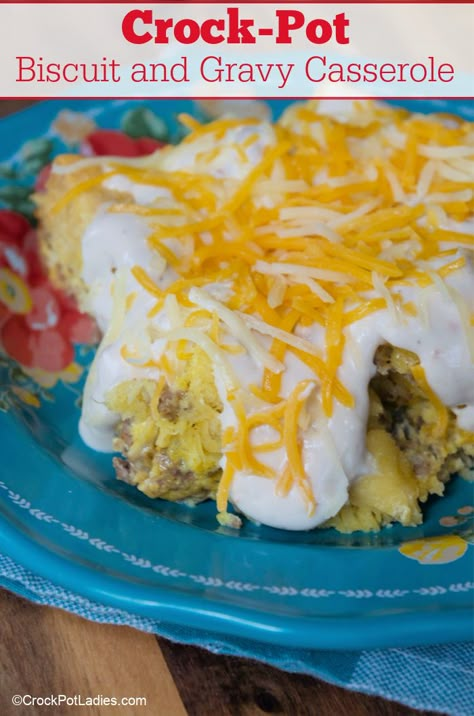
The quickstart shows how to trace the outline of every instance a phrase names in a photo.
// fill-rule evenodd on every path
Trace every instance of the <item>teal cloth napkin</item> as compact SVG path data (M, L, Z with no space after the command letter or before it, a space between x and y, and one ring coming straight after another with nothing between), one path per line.
M0 554L0 585L35 602L60 608L97 622L131 626L140 630L160 635L177 642L197 645L216 653L255 658L288 671L309 674L345 688L394 700L414 708L439 712L455 716L474 716L474 644L470 643L354 652L343 652L295 649L285 651L273 646L236 639L228 640L220 635L200 632L164 623L156 619L147 618L90 601L32 573L6 556Z

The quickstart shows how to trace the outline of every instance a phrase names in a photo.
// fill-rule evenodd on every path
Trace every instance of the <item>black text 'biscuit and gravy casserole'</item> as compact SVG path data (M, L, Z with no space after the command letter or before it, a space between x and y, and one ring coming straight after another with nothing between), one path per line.
M202 125L187 115L179 118L191 130L181 142L141 159L57 157L45 191L37 197L42 252L54 282L78 299L81 308L95 317L103 333L85 388L79 433L92 449L121 453L113 459L117 476L154 498L193 502L214 497L220 523L234 525L240 521L228 513L228 504L258 523L295 531L328 524L344 531L375 529L392 521L412 526L422 521L420 505L431 494L441 494L452 473L468 473L474 462L474 295L473 233L474 125L456 117L418 115L372 102L313 102L292 105L275 125L260 119L227 117Z

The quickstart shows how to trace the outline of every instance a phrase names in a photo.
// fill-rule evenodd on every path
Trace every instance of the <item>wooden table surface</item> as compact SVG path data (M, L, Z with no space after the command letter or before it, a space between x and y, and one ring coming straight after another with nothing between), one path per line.
M0 589L0 715L5 716L32 716L36 714L87 714L93 716L112 713L147 714L154 716L246 716L273 714L297 716L414 716L420 712L374 697L349 692L308 676L289 674L247 659L217 656L195 647L172 644L168 641L127 627L97 624L57 609L36 605ZM12 705L11 700L15 694L41 696L56 694L89 696L146 697L146 706L108 707L64 707L60 710Z
M36 605L0 589L0 716L32 716L36 714L85 714L93 716L112 713L147 714L154 716L247 716L270 714L298 716L412 716L420 712L374 697L349 692L308 676L288 674L253 661L232 657L216 656L198 648L174 644L166 640L125 627L97 624L57 609ZM12 696L26 694L39 697L53 694L80 695L84 698L100 695L112 697L146 697L146 706L109 707L105 706L67 707L16 706L12 704ZM24 107L30 102L0 100L0 117Z

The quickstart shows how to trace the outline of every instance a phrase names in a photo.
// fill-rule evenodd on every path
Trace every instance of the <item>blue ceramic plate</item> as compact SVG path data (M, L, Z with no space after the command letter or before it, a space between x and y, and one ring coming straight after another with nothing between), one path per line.
M77 426L83 371L92 354L91 348L79 347L72 365L40 370L34 365L45 345L59 340L56 357L70 350L71 313L66 305L59 308L59 321L47 338L39 339L33 320L27 321L28 291L36 294L38 281L16 283L6 268L4 240L2 265L2 221L7 215L0 210L0 296L0 325L10 322L3 334L5 355L0 358L0 549L38 574L91 599L166 622L170 632L183 627L203 635L210 631L226 640L249 639L285 647L353 649L423 644L470 639L473 595L472 484L455 477L443 497L426 504L424 525L417 528L388 528L377 534L340 535L331 530L292 534L246 524L238 534L217 526L213 503L193 508L148 499L114 478L109 457L90 452L78 438ZM135 135L145 132L157 137L176 132L175 116L178 111L194 111L191 102L161 101L147 103L166 123L153 122L143 106L127 102L49 101L0 122L0 202L6 207L28 214L32 210L28 196L36 174L52 152L65 151L60 135L88 133L87 119L107 128L122 128ZM457 112L472 119L473 104L411 101L411 108ZM58 112L66 107L83 115L66 115L52 127ZM30 367L20 368L10 356L19 352ZM30 245L20 224L14 241ZM13 335L22 345L11 349ZM275 115L285 104L273 103ZM6 220L12 234L12 216Z

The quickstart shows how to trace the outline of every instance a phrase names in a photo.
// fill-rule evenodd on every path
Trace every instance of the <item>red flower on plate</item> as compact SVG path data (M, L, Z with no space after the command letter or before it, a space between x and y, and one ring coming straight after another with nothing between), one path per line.
M44 166L37 175L35 183L35 191L40 192L44 190L52 170L52 164L50 163Z
M163 142L147 137L135 139L118 130L99 129L88 135L81 145L80 149L82 154L86 156L102 156L106 155L126 157L136 157L151 154L166 145Z
M36 233L24 217L12 211L0 210L0 345L7 354L27 369L37 369L51 373L61 373L74 362L74 343L95 343L99 336L95 322L88 316L80 312L70 299L51 285L42 267L38 251Z
M154 139L150 137L133 138L119 130L98 129L90 133L82 142L80 146L80 153L84 156L107 156L136 157L148 155L165 146L165 143ZM44 190L51 172L52 164L47 164L39 173L36 179L35 185L35 189L38 193Z

